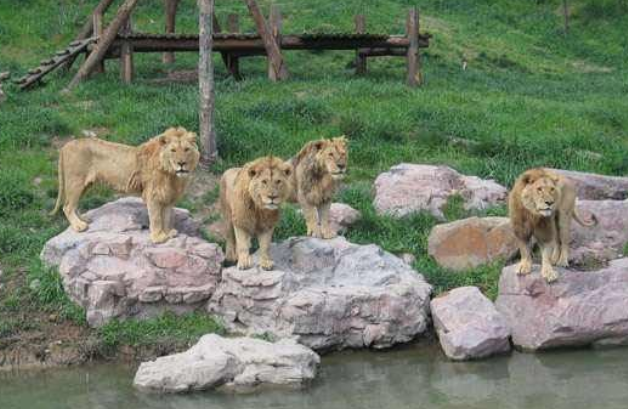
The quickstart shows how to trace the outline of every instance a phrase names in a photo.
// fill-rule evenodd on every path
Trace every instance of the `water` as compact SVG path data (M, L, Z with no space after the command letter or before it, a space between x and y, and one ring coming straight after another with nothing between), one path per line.
M351 352L334 354L324 357L320 376L310 388L296 391L274 390L245 395L205 392L186 395L154 395L137 392L131 386L135 368L118 364L104 364L63 370L25 371L14 373L0 373L0 409L105 409L197 409L204 408L221 409L248 408L333 409L347 408L368 409L437 408L506 409L510 408L557 409L628 408L628 349L567 351L538 354L519 354L472 363L453 363L444 359L436 347L422 345L388 352Z

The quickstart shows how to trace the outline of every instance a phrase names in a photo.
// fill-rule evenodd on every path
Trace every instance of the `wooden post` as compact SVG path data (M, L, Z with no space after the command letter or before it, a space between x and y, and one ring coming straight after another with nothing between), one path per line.
M199 14L199 87L200 94L199 103L199 128L201 147L201 166L207 168L217 160L217 151L215 127L214 112L214 70L212 57L214 0L198 0Z
M408 11L406 28L406 32L409 43L407 51L407 81L408 85L413 87L421 84L420 64L419 45L419 17L418 12L414 7Z
M120 7L116 16L99 40L91 54L87 58L77 73L72 80L64 90L64 92L68 92L86 78L87 78L94 68L104 57L115 38L123 23L126 21L139 0L125 0L121 7Z
M228 53L226 54L227 60L227 68L229 72L234 78L237 81L241 81L242 77L239 71L239 58L233 54ZM227 28L230 33L239 33L239 19L237 14L228 14L227 24Z
M366 74L367 70L367 60L365 55L361 55L359 48L356 52L356 74L361 75ZM366 21L364 15L355 15L355 26L357 34L366 34Z
M176 17L179 0L164 0L165 22L165 33L170 34L174 34L176 29ZM171 64L175 62L175 56L173 52L164 52L162 58L163 64Z
M134 73L133 54L133 49L132 45L128 42L124 42L121 47L120 52L120 70L121 80L125 83L129 85L132 81ZM132 19L130 15L129 17L123 26L121 30L121 34L127 35L132 33Z
M266 20L262 14L255 0L245 0L251 14L256 25L259 34L265 46L266 52L274 71L274 77L281 80L287 79L289 75L282 56L279 45L274 38Z
M94 35L99 37L99 42L104 30L103 27L103 14L101 10L96 10L93 14L92 18L93 20L93 25ZM95 73L105 73L105 65L104 60L97 63L93 71Z
M94 35L93 24L93 15L95 12L99 12L103 15L115 0L101 0L88 20L86 21L76 37L74 41L79 41L84 40ZM63 64L62 68L69 71L75 60L75 56Z
M270 32L276 44L281 44L280 34L282 27L282 17L279 8L273 3L270 8L269 21ZM271 81L275 82L279 80L278 75L274 68L269 59L268 62L268 76Z

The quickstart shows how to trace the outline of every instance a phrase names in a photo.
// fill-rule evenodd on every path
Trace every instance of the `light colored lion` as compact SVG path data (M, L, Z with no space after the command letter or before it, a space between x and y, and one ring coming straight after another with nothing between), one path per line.
M260 250L260 266L264 269L269 270L273 268L273 262L269 252L273 231L280 217L280 206L292 193L290 180L293 170L293 166L277 157L262 157L239 168L233 168L226 171L221 178L220 189L221 209L226 229L226 260L230 262L237 262L238 269L250 269L253 264L250 254L251 240L255 235L258 239Z
M336 233L330 228L329 217L330 208L334 194L339 183L346 175L348 155L347 150L347 142L344 136L331 139L314 141L306 144L296 156L291 161L295 169L293 180L295 194L290 200L300 203L306 222L308 235L327 239L335 237Z
M162 134L137 147L114 143L95 138L78 139L67 143L60 151L58 168L59 188L56 206L51 214L55 214L62 206L65 215L75 231L80 232L88 229L88 223L80 217L77 211L79 200L86 188L95 183L104 183L121 193L141 195L148 208L151 240L157 244L176 236L177 232L173 227L172 208L183 195L191 175L198 164L200 155L196 143L196 134L181 128L169 128Z
M540 168L528 170L519 177L509 195L509 214L514 233L518 241L521 255L521 260L517 270L518 274L527 274L531 272L532 265L531 248L531 242L532 236L536 239L542 249L542 263L541 274L549 283L559 278L551 265L568 266L571 218L587 228L594 225L598 222L593 214L591 222L585 222L578 213L576 207L576 190L572 181L555 173Z

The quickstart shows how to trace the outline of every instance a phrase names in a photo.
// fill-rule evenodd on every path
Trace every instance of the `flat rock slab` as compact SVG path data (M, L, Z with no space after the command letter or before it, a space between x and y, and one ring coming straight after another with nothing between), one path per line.
M434 324L443 350L448 357L453 360L467 360L484 358L496 354L508 352L510 348L510 330L506 322L490 300L483 295L477 287L461 287L452 290L432 300L431 307Z
M375 192L374 207L378 213L397 217L401 217L420 211L425 211L429 212L439 219L444 219L443 208L452 195L459 195L463 198L465 210L481 210L505 203L508 192L506 188L491 180L486 180L473 176L465 176L446 166L440 166L409 164L394 165L390 170L379 175L375 181Z
M509 219L504 217L488 217L484 218L472 217L454 222L436 225L432 230L428 238L428 252L441 267L456 271L463 271L481 266L499 260L509 260L517 254L518 250L517 242L511 227Z
M575 184L577 190L578 198L589 200L623 200L628 199L628 177L620 177L566 170L554 169L549 169L571 179Z
M608 267L593 271L577 271L559 268L559 279L550 285L539 275L540 267L535 264L532 275L518 276L515 272L515 265L507 267L503 270L499 284L499 294L495 305L505 318L512 331L513 344L525 350L535 350L569 346L595 346L628 344L628 257L612 261Z
M175 208L175 227L180 231L179 236L162 244L153 244L149 238L147 210L140 199L128 198L118 200L88 212L85 216L91 223L87 232L77 233L69 228L64 232L48 241L41 254L41 258L47 266L58 268L63 280L65 290L71 299L86 309L87 319L90 326L101 326L113 318L148 317L159 314L166 310L180 313L196 309L203 305L213 293L220 278L221 264L224 258L221 248L198 237L198 224L193 221L187 211Z
M250 334L270 333L280 338L295 337L299 342L316 350L371 347L382 348L409 341L426 331L429 323L429 298L432 287L405 262L375 245L355 245L339 237L331 240L308 238L292 238L270 249L277 268L271 272L255 269L241 271L234 267L223 270L222 281L208 305L209 311L221 317L230 329Z
M286 386L299 387L304 385L315 377L320 358L314 351L291 340L284 340L274 343L252 338L226 338L211 334L204 336L193 346L185 352L159 358L153 361L141 364L134 379L134 386L140 390L171 393L179 393L217 388L228 389L236 392L249 391L265 386Z

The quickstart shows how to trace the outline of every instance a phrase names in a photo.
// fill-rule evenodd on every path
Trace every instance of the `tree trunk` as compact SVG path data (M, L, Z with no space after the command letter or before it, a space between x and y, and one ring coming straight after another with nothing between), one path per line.
M200 94L199 105L199 129L201 145L201 165L206 169L217 160L217 152L214 113L214 72L212 56L213 34L213 26L214 0L198 0L199 14L199 87Z
M165 18L165 31L167 34L171 34L175 33L176 27L176 16L179 0L164 0ZM171 64L175 62L175 57L173 52L165 52L163 55L163 63L167 64Z
M271 30L266 20L262 14L255 0L245 0L247 6L256 25L258 32L264 43L268 58L273 69L275 78L279 80L284 80L288 78L288 72L278 44L276 40L272 35Z
M568 0L563 0L563 4L564 22L564 27L565 33L568 33L569 29L569 11Z

